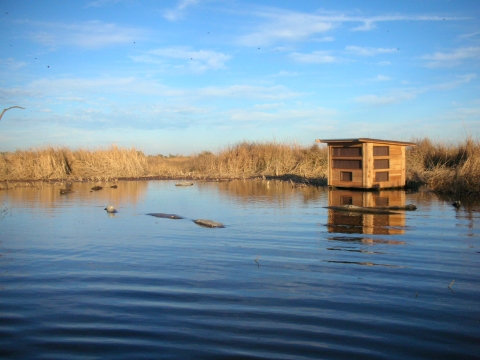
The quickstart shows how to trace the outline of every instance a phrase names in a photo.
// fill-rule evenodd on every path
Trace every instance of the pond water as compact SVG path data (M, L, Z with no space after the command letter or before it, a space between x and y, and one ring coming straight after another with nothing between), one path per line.
M428 192L385 191L376 193L353 192L312 187L292 188L288 183L269 181L195 182L192 187L176 187L172 181L118 181L118 187L91 192L92 183L73 183L73 193L61 195L59 186L45 185L39 188L20 188L0 192L0 359L211 359L224 358L247 359L406 359L431 359L478 358L480 349L480 203L457 209ZM359 214L329 210L325 206L348 204L364 206L406 205L416 203L418 210L391 214ZM192 223L196 219L208 219L223 223L226 228L205 228ZM147 213L168 213L186 217L178 220L153 217ZM115 205L119 213L109 215L104 209L109 204Z

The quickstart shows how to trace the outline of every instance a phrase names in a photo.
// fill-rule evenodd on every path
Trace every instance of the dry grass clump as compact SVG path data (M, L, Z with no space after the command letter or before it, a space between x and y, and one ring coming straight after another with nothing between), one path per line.
M192 177L195 175L192 171L192 158L183 156L167 157L160 155L154 156L147 156L148 169L149 175L157 176L170 177Z
M142 152L132 148L131 149L119 148L116 146L112 146L106 149L101 148L93 151L80 149L72 153L71 162L72 173L79 177L87 178L132 177L139 177L148 175L148 165L146 156Z
M71 170L66 159L70 156L71 151L64 148L47 147L39 150L25 150L27 151L18 150L13 153L5 153L0 156L0 180L40 180L58 178L65 178L71 175Z
M417 146L407 151L407 178L414 182L423 183L428 185L430 189L436 192L457 196L466 196L474 194L480 194L480 142L469 137L462 142L456 144L440 142L434 143L428 139L416 140Z
M7 153L0 155L0 180L4 181L15 180L40 180L82 178L138 177L147 175L148 169L146 157L143 153L133 149L121 149L112 145L109 149L85 150L78 150L74 151L64 148L47 147L39 149L32 149L24 151L18 150L13 153Z
M238 177L242 178L262 175L267 176L275 176L294 175L312 178L325 177L327 168L327 153L325 149L320 149L317 145L307 148L296 145L279 144L275 142L266 142L262 143L252 142L242 142L235 145L229 146L219 151L216 155L209 152L203 152L195 156L192 160L192 170L196 173L222 177Z

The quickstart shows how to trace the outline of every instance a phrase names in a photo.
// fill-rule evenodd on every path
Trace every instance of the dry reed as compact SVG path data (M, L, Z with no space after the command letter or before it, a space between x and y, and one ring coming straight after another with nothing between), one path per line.
M147 156L140 151L112 146L106 149L87 150L83 149L77 150L49 147L0 154L0 181L21 181L63 179L76 180L89 179L142 178L146 177L203 179L210 178L232 178L275 177L325 185L327 172L327 150L317 146L303 147L296 144L282 144L275 142L242 142L220 149L217 153L203 152L188 157L176 156ZM480 141L468 138L456 144L434 143L428 139L416 140L417 146L407 149L407 184L427 184L432 191L453 196L467 196L480 193Z
M427 184L432 191L456 197L463 197L476 194L480 194L480 142L469 137L458 143L450 143L440 142L434 143L428 139L416 140L417 146L407 151L407 177L412 183Z

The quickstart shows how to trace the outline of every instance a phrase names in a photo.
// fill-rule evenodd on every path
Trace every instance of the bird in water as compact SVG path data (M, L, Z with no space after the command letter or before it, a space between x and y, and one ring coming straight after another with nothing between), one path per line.
M452 205L453 206L456 208L460 208L461 204L462 203L458 200L457 200L453 202Z
M109 213L117 213L117 211L113 205L108 205L104 210L108 211L106 212Z

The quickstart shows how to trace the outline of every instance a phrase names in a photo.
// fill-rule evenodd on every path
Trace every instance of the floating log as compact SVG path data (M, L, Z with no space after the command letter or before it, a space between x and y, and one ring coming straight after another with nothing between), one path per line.
M345 205L341 206L332 206L324 207L328 209L341 211L352 212L366 213L375 214L400 214L397 212L395 212L388 209L380 208L375 208L361 207L353 205Z
M118 185L116 184L113 185L109 187L111 188L115 188L114 189L118 188Z
M184 219L184 217L175 214L157 213L150 213L146 215L148 215L160 218L177 219Z
M369 207L366 208L370 208L375 209L394 210L398 210L413 211L417 209L416 205L414 204L408 204L404 206L387 206Z
M103 187L101 186L95 186L91 188L91 190L96 191L103 189Z
M193 182L183 182L179 183L176 183L175 186L192 186L193 184Z
M193 220L194 223L201 226L211 228L224 228L225 226L221 223L209 220L201 219L196 219L198 220Z

